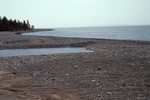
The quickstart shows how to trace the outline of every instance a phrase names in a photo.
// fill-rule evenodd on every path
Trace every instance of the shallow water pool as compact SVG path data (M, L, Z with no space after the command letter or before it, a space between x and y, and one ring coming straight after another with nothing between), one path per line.
M93 52L90 50L85 49L87 48L79 47L67 47L63 48L43 48L29 49L12 49L4 50L0 50L0 57L7 57L22 56L37 55L45 55L52 54L67 53L76 53L89 52Z

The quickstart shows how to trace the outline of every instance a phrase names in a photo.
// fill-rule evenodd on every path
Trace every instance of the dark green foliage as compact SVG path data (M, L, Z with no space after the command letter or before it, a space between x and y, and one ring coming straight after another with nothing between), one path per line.
M15 20L11 20L13 19L8 20L7 17L3 17L3 19L0 15L0 31L17 31L26 30L30 30L31 29L30 26L28 19L26 23L25 19L23 22L21 22L18 20L19 21Z

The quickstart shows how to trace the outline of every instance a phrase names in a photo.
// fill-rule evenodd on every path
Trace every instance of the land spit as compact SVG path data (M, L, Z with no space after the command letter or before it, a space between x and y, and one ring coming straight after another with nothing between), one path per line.
M94 51L93 53L62 54L44 55L34 56L12 57L0 58L0 100L146 100L150 99L150 42L145 41L105 40L91 39L73 38L51 37L29 36L24 36L20 35L10 32L0 32L0 49L23 48L33 48L74 46L76 47L81 46Z

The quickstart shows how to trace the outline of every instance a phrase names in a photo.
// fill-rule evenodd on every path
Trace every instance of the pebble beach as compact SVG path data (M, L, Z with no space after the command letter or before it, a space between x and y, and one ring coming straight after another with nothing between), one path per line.
M0 32L0 49L2 50L6 49L33 48L42 48L65 47L84 47L88 49L94 51L87 53L76 53L44 55L25 56L19 57L0 57L0 100L149 100L150 98L150 41L141 41L119 40L100 39L68 38L60 37L28 36L24 36L15 32Z

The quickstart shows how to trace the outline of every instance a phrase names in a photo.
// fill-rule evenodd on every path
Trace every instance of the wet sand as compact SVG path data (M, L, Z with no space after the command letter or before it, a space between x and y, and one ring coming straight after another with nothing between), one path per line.
M16 73L8 71L9 70L0 69L0 100L79 100L79 97L74 93L73 92L74 90L56 88L52 87L46 87L35 84L30 84L32 85L27 84L29 80L30 82L32 79L31 77L26 75L26 76L16 74ZM32 83L34 83L33 81Z
M146 100L150 99L150 42L142 41L131 41L109 40L83 39L75 38L46 37L32 36L23 36L14 34L7 32L0 32L0 49L17 48L33 48L52 47L77 46L75 47L82 46L94 51L93 53L62 54L46 55L35 56L13 57L0 58L0 74L0 79L4 81L0 81L0 89L0 100L14 100L11 98L18 98L16 100ZM13 85L8 84L12 80ZM8 78L2 78L6 75ZM5 73L3 72L10 73L10 75ZM21 76L21 81L19 80ZM4 83L6 86L4 87ZM20 91L22 92L15 92Z

